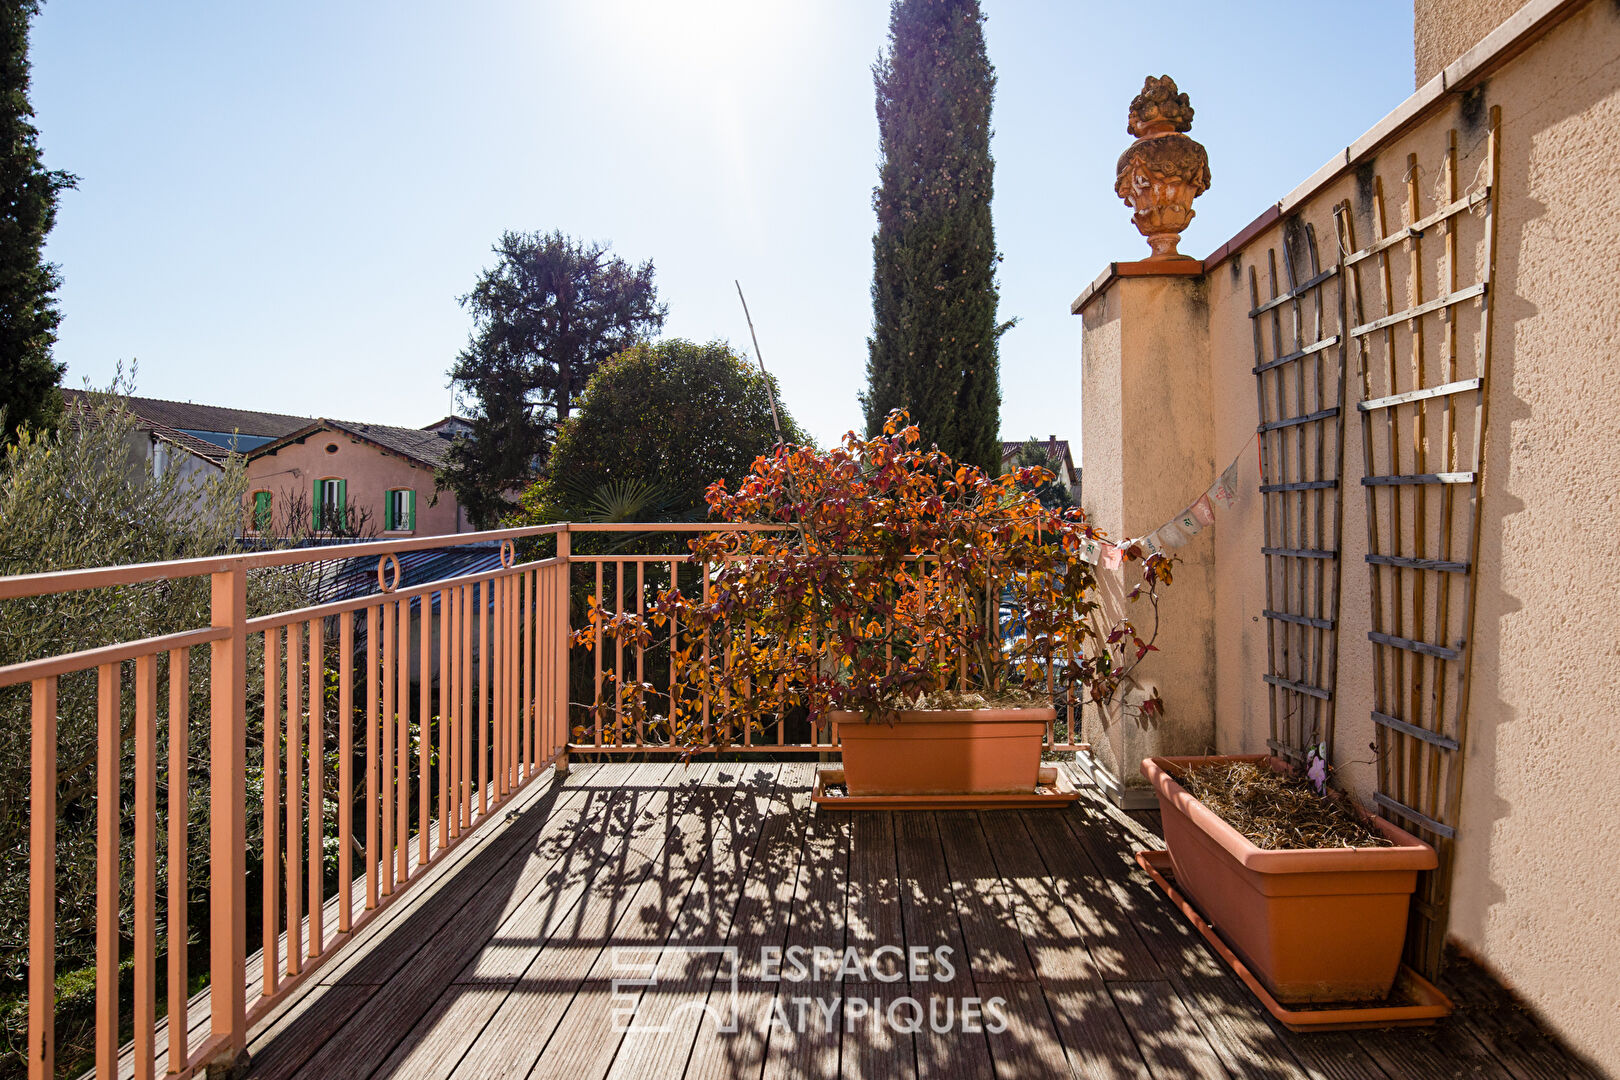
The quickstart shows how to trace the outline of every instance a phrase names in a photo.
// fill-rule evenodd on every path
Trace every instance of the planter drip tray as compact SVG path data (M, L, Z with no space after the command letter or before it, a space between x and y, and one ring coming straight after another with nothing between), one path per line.
M812 802L829 809L863 810L1027 809L1053 806L1066 808L1081 796L1064 769L1052 766L1040 766L1037 775L1037 784L1029 793L963 794L919 794L851 796L844 792L844 770L837 766L825 766L818 770L812 793Z
M1437 987L1403 964L1389 999L1378 1002L1329 1003L1289 1006L1278 1002L1175 886L1168 851L1137 851L1136 861L1191 922L1225 962L1276 1019L1292 1031L1303 1032L1431 1025L1452 1012L1452 1003Z

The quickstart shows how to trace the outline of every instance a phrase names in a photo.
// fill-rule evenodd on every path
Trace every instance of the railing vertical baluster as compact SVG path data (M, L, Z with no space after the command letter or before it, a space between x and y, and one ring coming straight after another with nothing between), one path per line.
M297 623L287 625L287 667L286 678L287 700L286 743L286 847L285 851L287 946L287 975L292 976L302 972L302 895L303 763L302 706L300 697L302 682L302 629Z
M493 605L491 613L491 625L493 674L491 687L493 716L492 745L494 784L493 800L498 806L506 791L505 766L507 697L505 684L508 669L506 648L508 641L505 624L506 598L510 577L502 576L492 580Z
M280 896L280 788L279 768L281 748L280 697L281 652L279 628L271 627L264 632L263 812L262 889L262 947L263 975L261 993L266 997L277 992L280 976L279 936Z
M450 630L452 623L452 590L442 589L438 593L440 610L438 625L439 659L438 664L438 763L439 845L441 850L447 849L451 836L449 801L449 776L451 715L450 672L451 663Z
M347 933L352 925L353 779L353 666L354 644L353 612L345 610L340 616L339 637L339 684L336 714L339 726L339 791L337 813L339 834L338 877L338 933Z
M596 581L593 623L595 630L595 640L593 650L595 670L594 695L594 744L599 748L602 744L602 711L601 707L603 663L601 633L601 614L605 599L603 595L603 562L599 559L595 563L595 577Z
M395 658L397 678L396 709L397 737L395 750L397 755L395 790L395 837L396 879L401 885L409 880L410 736L409 678L410 674L411 604L408 598L396 602L395 609L398 625L398 634Z
M523 730L523 744L528 747L523 754L523 780L535 775L535 768L539 763L539 682L539 665L537 661L539 654L539 589L539 570L530 570L523 578L523 591L528 600L528 606L523 613L523 663L528 671L527 690L523 691L523 715L525 719Z
M469 782L472 766L471 750L474 724L474 715L472 705L472 688L474 684L472 643L473 639L472 604L473 586L462 586L458 607L461 625L461 662L459 676L460 721L458 727L458 810L463 831L470 827L472 815Z
M533 771L534 740L533 735L534 711L533 707L535 670L533 656L534 634L532 630L535 594L532 572L525 571L521 578L522 600L518 640L522 680L521 707L519 715L521 750L520 756L521 770L520 781L526 781Z
M167 1014L169 1018L169 1073L180 1073L189 1063L188 969L189 893L188 889L190 649L181 647L170 651L168 724L167 815L166 835L168 868L167 897Z
M553 729L558 740L558 754L555 767L557 774L564 775L569 771L570 757L567 748L571 737L569 707L570 668L569 659L571 620L571 534L566 527L557 533L556 554L560 562L554 587L554 610L552 614L552 655L555 674L553 689Z
M229 631L227 636L210 644L210 1020L213 1037L222 1041L214 1062L232 1068L246 1055L246 723L246 570L240 565L211 575L211 625Z
M426 866L430 856L429 848L431 812L431 770L430 766L432 718L430 673L432 658L432 594L424 593L419 599L418 698L418 860L420 866Z
M97 828L96 951L96 1065L98 1077L116 1077L119 1048L119 1001L120 805L120 767L122 736L120 721L120 665L106 663L98 668Z
M380 868L379 825L378 814L382 796L379 754L379 695L381 612L381 605L366 608L366 778L365 782L366 882L366 909L374 909L378 906Z
M379 806L381 829L380 850L380 885L382 896L392 895L394 882L394 789L395 692L396 682L394 675L397 620L389 606L379 607L379 619L382 624L382 664L380 673L382 697L382 707L379 726L381 732Z
M28 963L28 1080L55 1080L56 825L57 807L57 680L54 676L32 680L30 831L30 929Z
M672 730L676 715L676 655L679 630L678 620L672 610L669 625L669 691L667 696L669 701L667 714ZM672 559L669 564L671 591L678 589L678 563Z
M157 658L154 653L138 657L135 663L135 738L133 928L134 969L133 996L133 1054L136 1077L152 1076L155 1063L156 983L157 938L156 925L157 876L156 871L156 776Z
M614 723L615 745L622 745L624 738L624 722L623 713L624 693L624 649L622 637L616 636L614 644ZM627 564L621 559L615 563L614 585L615 589L615 602L613 613L615 617L624 613L624 581Z
M478 715L477 806L480 820L488 813L488 793L490 758L490 681L492 658L490 626L491 592L491 580L486 580L478 585L477 623L478 627Z
M645 562L638 562L636 582L636 609L638 616L645 617ZM637 681L645 683L645 647L638 641L636 651ZM638 746L645 745L644 719L638 716L636 720L636 742Z
M324 618L314 618L308 622L308 851L307 877L309 930L307 940L307 955L312 959L321 955L324 943L323 921L324 887L323 859L324 851L324 747L325 743L324 676Z
M706 688L702 693L701 707L702 717L702 736L705 742L709 739L711 730L711 696ZM698 571L701 577L701 594L705 609L711 602L710 574L707 563L698 563ZM703 633L703 667L706 673L712 671L711 662L711 639L709 627L705 626Z

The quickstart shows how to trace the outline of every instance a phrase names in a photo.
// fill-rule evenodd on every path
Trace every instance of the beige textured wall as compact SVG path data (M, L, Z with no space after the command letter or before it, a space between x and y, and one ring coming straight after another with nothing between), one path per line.
M1620 1075L1620 925L1611 906L1620 889L1620 793L1610 764L1620 759L1620 529L1620 315L1620 5L1597 0L1561 24L1492 76L1467 102L1457 97L1381 150L1373 163L1397 221L1408 153L1418 154L1427 201L1449 128L1459 130L1461 189L1476 176L1489 107L1502 108L1502 159L1498 207L1493 360L1484 471L1468 744L1450 930L1575 1046ZM1214 529L1217 739L1222 751L1261 751L1267 730L1264 629L1258 618L1264 595L1258 499L1251 496ZM1370 618L1360 428L1352 413L1346 431L1336 759L1346 784L1365 798L1373 785ZM1225 461L1254 431L1256 413L1246 263L1277 243L1280 224L1208 273L1211 409L1216 460ZM1362 238L1370 234L1354 166L1297 208L1332 258L1332 205L1350 199ZM1352 363L1349 397L1357 397L1357 373ZM1088 481L1088 501L1105 496Z
M1482 39L1522 6L1525 0L1414 0L1414 52L1415 86L1421 86Z
M1086 471L1085 506L1092 520L1116 539L1142 535L1171 519L1206 490L1212 478L1212 418L1209 411L1208 312L1203 279L1194 277L1137 277L1121 279L1083 313L1082 382L1085 405L1083 452ZM1143 757L1163 753L1199 753L1214 745L1213 546L1207 529L1180 551L1173 585L1163 591L1157 654L1150 655L1136 673L1141 687L1157 687L1167 705L1164 717L1143 721L1128 712L1088 710L1081 727L1102 764L1126 783L1142 783L1138 765ZM1144 633L1152 626L1152 608L1145 602L1126 603L1123 596L1140 578L1139 564L1116 571L1099 570L1106 609L1111 617L1129 616Z
M434 471L339 431L327 431L249 462L249 490L271 490L275 497L278 523L290 497L300 496L307 507L311 499L314 479L329 477L346 479L348 499L370 515L371 527L382 535L385 493L392 488L413 488L416 492L416 535L437 535L457 533L457 504L452 492L441 493L437 505L430 505L434 495ZM326 453L328 444L338 446L336 453Z

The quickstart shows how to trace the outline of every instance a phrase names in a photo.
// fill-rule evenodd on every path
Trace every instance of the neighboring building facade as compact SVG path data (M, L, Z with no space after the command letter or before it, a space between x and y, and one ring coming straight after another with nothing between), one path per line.
M1048 466L1057 476L1057 483L1064 487L1077 505L1081 503L1081 473L1074 463L1070 442L1053 434L1043 444L1047 456ZM1018 441L1003 441L1001 466L1003 473L1013 467L1020 453L1030 440Z
M305 527L314 534L402 536L451 534L471 530L452 491L435 492L435 475L454 436L443 432L317 418L246 453L249 479L248 512L250 532L288 532Z
M129 445L128 465L132 475L162 478L177 470L181 475L181 485L200 499L208 482L221 476L230 451L222 446L176 428L135 407L141 399L126 399L136 426ZM82 419L93 414L102 395L64 388L62 392L66 407Z
M341 421L132 396L125 400L143 435L131 449L131 468L149 469L158 477L177 467L195 476L197 484L221 474L232 452L245 457L249 481L245 532L249 535L442 535L472 530L452 491L436 493L434 476L454 438L471 430L470 421L452 414L422 429ZM93 395L66 389L64 395L70 407L90 408Z

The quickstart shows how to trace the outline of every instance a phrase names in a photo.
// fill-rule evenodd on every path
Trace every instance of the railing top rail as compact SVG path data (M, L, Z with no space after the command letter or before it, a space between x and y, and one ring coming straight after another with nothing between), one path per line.
M782 526L737 523L699 523L559 523L475 532L349 543L158 562L55 571L0 577L0 600L214 574L240 569L248 570L297 565L537 537L567 531L581 533L664 532L680 533L773 531Z

